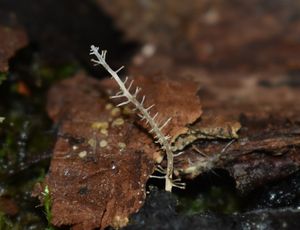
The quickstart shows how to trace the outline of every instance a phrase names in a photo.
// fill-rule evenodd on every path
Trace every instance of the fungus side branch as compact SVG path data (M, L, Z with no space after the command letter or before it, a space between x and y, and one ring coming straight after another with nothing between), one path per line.
M128 78L127 76L123 82L118 75L118 72L124 68L123 66L115 71L106 63L106 51L102 51L99 54L99 48L92 45L91 48L90 55L95 55L96 59L90 60L96 65L102 65L110 74L114 80L118 83L120 90L117 94L110 98L123 98L126 100L117 105L122 106L131 103L136 107L134 108L138 111L138 115L150 128L149 132L153 135L156 141L155 142L160 144L162 150L165 151L167 158L167 169L163 171L162 169L160 172L166 174L162 177L165 179L165 191L171 191L173 186L174 187L184 188L184 184L178 180L173 180L173 171L174 157L169 140L171 136L166 136L162 133L162 129L170 122L171 118L168 119L162 123L157 121L158 113L151 115L151 109L155 106L154 104L146 108L144 107L145 99L145 94L140 101L137 99L139 92L140 94L141 88L137 86L132 94L130 91L133 84L133 79L128 85Z

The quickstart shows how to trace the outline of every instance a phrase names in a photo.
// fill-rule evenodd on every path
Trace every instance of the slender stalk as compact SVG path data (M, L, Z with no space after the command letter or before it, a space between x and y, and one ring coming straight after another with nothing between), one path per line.
M102 51L101 54L98 52L99 48L92 45L91 48L91 55L95 55L97 59L91 59L97 65L101 65L109 72L113 79L117 82L119 86L121 91L111 98L126 98L127 101L120 103L119 106L131 102L139 112L138 114L141 120L145 120L146 124L149 124L150 128L150 133L153 133L157 143L161 144L161 148L165 151L167 158L167 167L165 177L165 190L171 192L173 186L179 187L184 185L178 185L174 184L172 179L173 175L174 156L171 149L171 145L168 141L170 137L166 136L162 133L162 129L168 124L171 119L171 117L162 124L157 123L155 120L158 114L157 112L154 116L151 116L150 111L154 106L153 104L147 108L144 107L145 96L143 96L141 101L137 100L137 96L141 89L137 87L134 94L130 93L130 89L133 83L133 80L126 88L126 83L128 78L123 82L118 75L118 72L124 67L122 67L115 71L107 64L105 59L106 55L106 51Z

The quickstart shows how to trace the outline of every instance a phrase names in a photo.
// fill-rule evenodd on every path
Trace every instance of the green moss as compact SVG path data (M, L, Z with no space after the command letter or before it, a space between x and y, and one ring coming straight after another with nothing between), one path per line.
M0 229L3 230L9 230L13 229L13 225L11 221L8 219L4 213L0 212Z
M0 146L0 160L5 160L3 159L9 157L11 161L10 163L15 163L15 154L12 154L12 150L15 150L16 145L14 144L15 136L12 132L6 132L4 136L4 137L1 138L1 142L2 142ZM0 161L2 163L0 167L0 172L2 167L7 167L2 164L5 163ZM5 131L9 131L8 130L5 126ZM2 133L1 131L0 134Z
M51 200L49 187L46 185L44 189L44 192L42 193L44 197L43 196L44 201L43 204L45 209L45 213L48 225L49 226L45 229L48 230L54 230L53 226L51 224L52 215L51 212Z
M5 122L0 123L0 187L1 193L10 197L16 201L20 209L18 214L9 221L11 218L1 214L1 221L0 230L5 229L3 224L13 223L13 228L7 229L45 229L47 225L49 230L54 227L46 224L45 214L49 223L51 218L50 213L51 206L49 193L46 197L45 209L39 206L40 202L36 198L32 198L30 195L35 184L43 180L48 169L52 146L55 139L55 134L52 130L51 122L47 116L45 109L46 93L49 87L59 80L73 76L80 67L75 63L66 63L59 66L53 66L38 57L37 59L31 49L27 49L23 53L18 53L18 58L13 60L10 64L10 75L8 80L7 73L0 72L0 117L5 117ZM19 89L20 83L25 84L31 95L21 95Z
M207 211L213 211L227 214L232 213L240 209L239 204L239 197L231 191L221 187L211 187L207 192L199 194L195 197L183 197L179 198L180 202L180 211L187 214L187 215L191 215Z
M7 78L7 74L2 72L0 72L0 86Z
M0 126L0 189L3 194L7 195L16 201L20 209L19 213L13 219L14 228L7 228L10 229L45 229L45 220L42 208L36 208L40 202L30 196L32 190L37 181L41 181L44 177L49 164L49 160L46 153L51 147L55 136L49 132L51 125L43 109L43 100L34 100L31 98L28 99L20 96L15 96L10 91L5 94L2 91L2 95L10 95L8 103L3 102L0 106L0 114L5 116L6 120ZM6 88L11 85L5 84ZM16 226L23 226L20 228L16 228ZM0 229L6 229L1 226Z
M76 73L76 72L79 68L78 65L71 63L70 64L66 64L55 68L47 66L40 66L36 68L35 69L33 75L38 77L44 83L42 84L48 85L58 80L61 80L71 76Z

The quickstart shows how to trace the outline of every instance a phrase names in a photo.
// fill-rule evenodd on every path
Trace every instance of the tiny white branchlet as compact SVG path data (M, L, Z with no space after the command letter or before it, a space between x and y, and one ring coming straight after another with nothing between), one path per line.
M154 104L147 107L145 107L145 95L141 96L141 100L136 99L141 91L141 87L136 87L131 94L131 89L133 85L134 81L128 82L128 78L127 76L123 82L117 74L125 67L123 66L118 69L114 71L106 62L106 55L107 51L103 50L99 53L99 47L92 45L91 48L90 55L94 55L97 59L90 59L96 65L102 65L109 73L119 86L120 91L110 98L121 98L125 100L116 106L122 106L126 105L130 103L134 105L136 111L141 120L144 121L149 128L149 132L154 136L155 142L159 144L161 148L165 153L167 157L167 168L165 169L160 166L157 166L156 170L164 176L156 176L152 175L151 178L158 178L165 179L165 191L172 191L172 187L177 187L183 189L185 188L185 184L181 182L179 178L177 179L173 179L174 163L174 157L176 157L172 150L170 142L171 136L165 136L162 131L169 123L171 120L171 118L166 119L164 122L157 122L158 113L151 115L151 110L155 106Z

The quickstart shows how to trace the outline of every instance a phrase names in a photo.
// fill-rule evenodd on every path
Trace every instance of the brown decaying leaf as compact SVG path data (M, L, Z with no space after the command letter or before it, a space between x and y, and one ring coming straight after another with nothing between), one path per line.
M63 82L54 87L49 93L48 111L50 116L57 122L61 124L58 139L54 149L54 153L49 172L45 183L49 185L52 201L52 223L57 226L64 225L73 225L73 229L92 229L98 227L102 229L110 225L121 227L127 223L129 214L136 212L143 203L145 196L145 184L154 167L154 163L151 159L155 147L149 137L135 127L132 122L123 116L121 112L110 104L99 82L82 74Z
M142 90L139 96L139 100L141 101L144 94L146 96L144 108L146 108L154 104L155 106L150 110L153 117L158 111L158 115L156 119L157 122L163 124L168 118L172 118L166 127L162 130L165 135L171 135L173 143L179 135L185 134L188 130L189 125L195 123L197 119L199 119L202 114L202 109L200 99L196 96L199 86L192 81L172 80L160 75L155 75L148 78L142 77L134 77L134 86L142 87ZM115 83L110 81L106 82L104 81L106 88L111 90L110 94L112 95L116 93L118 89ZM148 128L144 121L138 121L138 123L146 129ZM127 81L130 82L131 78Z
M156 104L152 113L159 112L158 121L162 123L171 116L172 119L169 124L165 127L163 131L166 135L171 135L173 143L178 136L187 132L188 130L188 125L192 124L200 117L202 113L200 98L195 96L199 88L199 86L192 81L179 81L164 79L160 76L156 76L149 78L138 78L137 84L148 86L143 89L143 94L147 95L147 105Z
M9 67L8 64L9 59L14 56L15 52L19 49L22 48L27 45L28 41L27 36L24 30L20 28L13 28L8 26L0 25L0 72L7 72Z
M127 224L129 215L139 210L145 198L145 186L149 176L153 171L158 146L155 146L153 140L146 131L135 123L136 119L129 107L119 108L113 106L107 96L112 90L117 88L115 83L111 80L97 81L81 73L73 78L63 81L51 89L48 96L48 113L53 120L60 125L58 139L56 143L49 173L45 181L49 186L52 203L52 223L57 226L66 225L72 225L74 229L92 229L98 227L102 229L108 226L121 227ZM180 129L188 123L192 122L196 119L195 114L200 116L201 112L200 104L196 98L196 88L189 84L185 85L173 83L166 80L148 80L139 77L135 83L140 86L151 101L155 101L163 116L168 112L167 107L176 107L170 111L175 117L171 126ZM180 95L187 95L192 103L184 105L182 100L175 94L180 89ZM185 107L191 117L183 113ZM197 113L193 113L191 109L196 106ZM167 93L168 89L172 94Z

